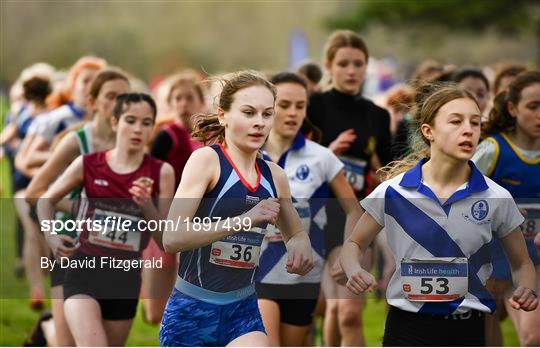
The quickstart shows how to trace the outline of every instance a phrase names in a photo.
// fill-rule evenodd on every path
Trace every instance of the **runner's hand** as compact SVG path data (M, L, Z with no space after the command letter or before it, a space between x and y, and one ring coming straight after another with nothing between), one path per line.
M260 202L254 207L244 214L242 215L249 218L252 226L259 226L267 224L275 225L277 220L280 208L280 204L278 198L268 198Z
M79 246L75 246L76 242L72 237L65 235L55 234L57 235L49 235L46 239L49 246L53 254L58 261L62 257L70 257L75 253Z
M139 182L133 182L132 186L129 190L129 192L132 196L133 201L138 204L141 208L148 207L148 204L152 202L152 184L148 184Z
M340 155L344 152L348 150L357 137L353 128L346 130L339 134L337 138L331 143L330 143L329 147L336 155Z
M310 239L305 232L300 232L292 236L286 243L287 253L286 269L288 273L303 275L307 274L314 266Z
M360 269L351 275L348 280L346 284L347 289L353 293L357 295L363 293L367 290L372 290L376 289L376 281L374 277L368 272L362 269Z
M334 280L336 282L340 285L345 286L347 282L347 276L343 269L342 268L340 263L339 260L330 268L330 274Z
M536 309L538 305L538 301L537 294L531 289L521 286L519 286L514 292L512 296L508 301L513 308L517 310L521 309L528 312Z

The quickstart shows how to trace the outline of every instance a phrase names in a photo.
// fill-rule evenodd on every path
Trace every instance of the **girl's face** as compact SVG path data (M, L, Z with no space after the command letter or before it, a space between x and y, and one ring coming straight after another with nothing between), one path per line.
M87 68L81 70L76 79L72 92L72 96L73 104L77 107L81 108L85 107L86 99L89 90L90 84L96 74L98 70L93 68Z
M516 125L523 133L532 138L536 139L540 139L540 83L536 83L524 88L521 92L521 98L517 105L510 102L508 104L508 108L511 115L516 118Z
M91 108L94 113L103 117L110 118L113 116L113 110L115 103L116 97L121 94L129 92L130 88L128 82L122 79L117 79L113 80L109 80L103 84L96 99L90 99Z
M327 64L327 69L329 70L332 80L333 87L344 94L354 95L358 94L361 85L364 80L367 66L367 60L364 52L359 49L351 47L343 47L338 49L332 61Z
M116 141L117 147L127 149L128 152L135 152L144 151L153 128L154 121L152 109L148 103L144 102L130 103L118 120L113 117L112 120L112 127L115 132L116 130Z
M294 138L298 132L306 115L307 99L307 91L302 85L295 83L283 83L276 86L277 92L274 126L273 125L272 131L285 138Z
M488 104L489 98L489 91L482 79L470 76L463 79L459 84L460 87L465 89L474 95L477 101L481 113L485 113L484 112Z
M203 103L199 97L195 89L192 85L188 83L184 83L176 87L171 93L169 103L172 110L183 120L189 119L192 115L202 111Z
M218 117L220 121L225 127L225 138L227 143L231 143L241 150L248 152L256 151L262 147L273 125L274 119L274 97L271 91L266 87L258 85L245 88L238 91L234 94L232 103L229 112L218 108Z
M468 98L459 98L451 101L445 104L440 108L435 117L433 126L424 123L421 127L423 135L431 142L431 152L432 156L437 152L460 161L466 161L470 159L474 153L480 137L481 117L480 111L475 101Z

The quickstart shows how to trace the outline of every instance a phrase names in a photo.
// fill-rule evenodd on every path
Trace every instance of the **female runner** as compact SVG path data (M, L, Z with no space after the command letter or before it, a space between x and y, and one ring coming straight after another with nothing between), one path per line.
M277 89L275 122L263 149L266 157L283 168L289 179L294 205L310 238L314 257L314 269L305 276L300 276L286 273L284 265L286 250L281 233L275 229L266 234L261 251L257 288L259 299L259 307L271 346L301 346L310 328L319 293L324 261L324 242L323 230L327 222L323 216L330 189L332 191L347 215L346 231L351 232L362 212L354 193L343 174L343 164L330 150L304 137L301 130L306 114L308 85L302 77L294 73L282 72L270 79Z
M69 327L77 345L88 346L120 346L125 344L136 310L141 282L141 263L128 270L114 266L119 262L132 264L138 260L151 235L161 246L161 231L146 229L140 220L157 220L163 218L168 208L168 200L173 195L174 173L170 166L145 154L145 145L152 130L156 114L155 102L146 94L128 93L118 96L113 112L112 127L116 134L116 145L112 150L79 156L38 201L38 213L42 223L54 219L54 205L76 187L82 186L86 199L82 199L77 221L89 219L96 228L83 224L83 230L78 240L66 235L45 231L47 240L57 260L66 263L66 258L70 257L63 284L64 298L64 310ZM110 221L128 221L129 226L120 227ZM152 199L161 198L157 205Z
M534 239L540 230L540 72L533 71L520 74L509 84L508 89L495 98L489 121L484 130L484 134L489 136L479 146L473 160L481 171L510 192L524 213L526 220L522 227L527 246L528 253L536 268L537 279L540 279L540 254L534 245ZM522 346L540 346L540 308L532 312L516 311L506 300L513 294L511 268L505 255L502 244L494 238L492 245L493 263L492 279L488 282L494 295L505 308L512 320ZM489 345L499 345L503 344L499 323L504 317L504 307L492 316L487 317L487 336Z
M536 278L532 263L527 256L524 240L519 227L524 220L509 192L482 174L470 160L480 137L481 114L477 103L472 94L452 86L439 88L428 94L416 107L415 116L417 135L412 154L385 169L389 179L378 186L361 204L366 210L342 250L340 262L348 277L347 288L357 294L372 288L375 283L373 276L359 264L359 260L364 251L380 230L385 226L389 244L396 260L396 268L387 290L387 301L391 307L387 317L383 342L383 346L485 346L483 314L495 311L495 304L484 286L491 272L490 241L495 237L499 237L509 257L516 288L509 300L513 308L531 312L539 305L535 294Z
M179 221L177 228L168 228L162 237L166 252L181 252L177 283L165 309L160 332L161 346L236 346L240 345L263 346L268 343L257 305L254 283L261 246L267 224L277 224L284 237L288 255L285 267L291 273L305 274L313 267L310 241L293 206L286 175L278 166L259 157L259 151L268 136L274 120L275 89L273 85L257 73L247 71L234 74L224 82L216 115L202 115L194 125L194 135L206 144L215 143L195 151L186 164L169 216L170 220Z

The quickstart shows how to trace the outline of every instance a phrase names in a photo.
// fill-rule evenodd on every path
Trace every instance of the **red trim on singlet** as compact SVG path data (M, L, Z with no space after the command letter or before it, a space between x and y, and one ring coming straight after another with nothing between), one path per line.
M238 169L225 149L222 144L218 144L218 145L228 161L236 172L240 179L243 185L251 192L255 192L259 188L260 184L261 175L259 167L257 163L258 162L255 162L255 166L257 173L257 183L255 187L252 187L245 179L242 174Z

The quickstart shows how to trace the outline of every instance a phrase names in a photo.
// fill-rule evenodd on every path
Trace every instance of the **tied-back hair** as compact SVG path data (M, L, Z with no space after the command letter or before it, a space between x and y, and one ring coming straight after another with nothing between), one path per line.
M260 73L252 70L245 70L219 77L213 78L213 80L220 82L222 86L222 90L219 97L218 107L228 113L234 100L234 95L240 90L254 86L262 86L267 88L272 94L275 101L276 95L276 90L273 84ZM192 137L206 145L217 143L221 144L225 144L225 127L220 124L217 113L200 113L192 116L192 122L193 126Z
M408 154L402 159L390 163L377 171L383 181L388 180L412 168L420 159L430 157L430 141L424 137L421 131L421 126L424 124L434 125L435 118L440 108L452 100L463 98L469 98L477 104L475 97L469 92L460 88L454 83L428 83L418 87L416 91L415 102L411 110L412 118L410 125L411 131L409 140L410 148Z
M529 71L519 74L510 84L507 90L503 91L496 95L493 102L493 107L489 114L489 120L486 124L483 130L484 136L487 136L506 131L513 131L516 126L516 118L511 115L508 109L508 104L511 103L515 106L517 106L521 99L521 94L523 90L533 84L540 83L540 71Z

